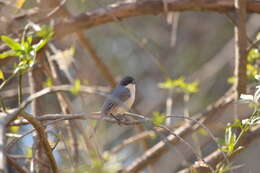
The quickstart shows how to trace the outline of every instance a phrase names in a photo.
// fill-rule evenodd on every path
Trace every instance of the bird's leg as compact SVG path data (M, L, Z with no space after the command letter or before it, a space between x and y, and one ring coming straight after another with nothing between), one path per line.
M118 125L122 126L121 125L121 121L120 118L119 118L116 116L112 114L110 115L116 120L117 120Z

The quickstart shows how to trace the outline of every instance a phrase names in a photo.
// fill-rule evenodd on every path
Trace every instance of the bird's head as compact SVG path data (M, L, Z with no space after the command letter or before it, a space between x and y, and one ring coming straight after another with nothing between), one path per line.
M134 78L130 76L127 76L125 77L121 80L119 84L122 86L126 86L130 84L135 84L135 82Z

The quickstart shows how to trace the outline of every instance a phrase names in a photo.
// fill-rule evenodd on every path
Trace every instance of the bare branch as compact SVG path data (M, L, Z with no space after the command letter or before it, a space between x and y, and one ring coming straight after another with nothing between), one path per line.
M46 134L45 129L42 125L40 121L39 121L31 115L24 113L20 115L27 120L27 121L31 123L36 130L38 135L39 140L44 148L46 152L47 157L49 158L50 164L54 173L58 173L59 172L58 169L55 159L52 153L52 149L48 141L48 138Z
M5 150L3 149L3 145L4 146L6 142L5 133L6 132L5 129L6 131L5 126L5 122L3 118L1 118L0 121L0 146L2 147L0 151L0 156L1 160L0 165L0 172L6 172L6 163Z
M156 15L165 12L163 2L162 0L139 0L137 1L125 1L117 3L112 4L105 8L98 9L78 15L56 25L54 29L58 32L55 32L55 38L61 38L65 36L74 32L82 30L91 28L96 26L110 22L114 22L115 20L113 16L120 20L125 19L131 17L147 15ZM187 1L179 0L167 2L168 11L209 11L223 13L236 10L235 9L233 1L228 0L208 1L203 1L191 0ZM250 13L260 13L260 2L256 1L247 1L247 11Z
M11 165L20 173L28 173L28 171L26 170L17 163L14 159L7 155L6 157L8 162L9 164L10 162L10 166Z
M9 115L5 117L5 121L6 125L7 125L16 118L21 111L29 104L34 100L43 96L47 94L49 94L55 92L68 91L70 92L73 87L74 86L68 85L61 85L59 86L55 86L43 89L40 91L35 93L29 97L24 101L20 104L19 108L18 108L14 110L10 113L7 114ZM107 95L103 92L99 90L94 87L85 86L81 86L79 90L79 92L87 93L92 94L97 94L105 96Z
M246 146L247 146L260 136L260 126L255 126L242 138L239 145L244 147L238 152L236 152L228 159L232 159L243 150L247 148ZM223 155L221 155L221 151L220 150L216 150L204 158L205 161L213 167L215 167L219 162L223 160ZM198 162L197 162L189 168L184 169L178 172L179 173L188 173L192 170L196 172L205 173L209 171L209 169L201 166L203 164L201 164Z
M131 144L142 140L150 137L153 137L155 134L154 130L155 130L160 133L166 132L165 131L165 129L160 128L156 128L153 130L148 130L141 133L136 134L138 135L132 136L126 139L119 144L112 148L111 152L113 153L117 153L118 152L127 146ZM177 128L178 127L179 127L184 124L179 124L177 125L173 125L169 127L168 128L172 130Z
M161 141L155 145L147 151L141 156L135 160L134 159L133 163L126 167L125 171L130 172L137 172L141 170L147 166L150 162L153 162L160 158L164 153L168 151L168 146L162 141ZM234 98L233 95L228 97L224 97L220 99L214 104L208 107L206 111L201 114L197 120L202 124L203 123L207 123L215 116L220 114L216 114L217 111L224 109L231 104ZM183 138L186 136L191 135L191 134L198 129L199 125L194 122L189 122L174 131L175 134ZM167 140L174 144L176 144L180 141L175 136L169 135L167 138Z
M239 99L240 95L241 94L246 92L247 74L246 76L247 54L247 40L246 25L247 5L247 0L236 0L234 1L236 10L237 17L235 29L235 69L234 74L236 78L235 86L236 92L236 99Z

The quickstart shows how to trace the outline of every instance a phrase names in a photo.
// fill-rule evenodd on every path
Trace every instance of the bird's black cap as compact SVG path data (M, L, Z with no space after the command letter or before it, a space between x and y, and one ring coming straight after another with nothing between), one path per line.
M124 77L120 82L120 85L125 86L129 84L135 84L135 82L134 78L130 76L128 76Z

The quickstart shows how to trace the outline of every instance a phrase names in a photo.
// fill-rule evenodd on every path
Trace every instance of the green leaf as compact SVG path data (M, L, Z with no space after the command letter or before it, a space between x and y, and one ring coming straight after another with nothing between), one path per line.
M31 44L33 39L32 35L30 35L27 37L27 41L30 46Z
M16 50L20 50L21 49L21 45L17 42L11 38L7 36L1 36L2 41L8 45L11 49Z
M32 149L32 147L27 147L26 149L26 153L25 153L27 157L30 157L31 158L33 154Z
M225 146L226 144L224 139L222 138L218 138L217 142L218 140L218 142L221 146Z
M256 75L260 72L259 71L258 68L257 68L250 64L247 64L246 69L247 67L247 76L250 80L254 80Z
M258 40L260 39L260 32L259 32L256 37L257 41Z
M228 78L227 81L229 84L234 84L236 81L236 77L232 76Z
M170 78L168 78L163 82L158 84L159 88L166 89L176 89L177 92L180 91L184 93L186 93L190 94L198 92L199 88L198 90L198 82L193 82L189 83L185 82L185 78L183 77L179 77L178 79L174 80Z
M48 40L46 39L42 39L44 40L40 40L36 45L35 43L32 47L36 50L36 53L38 51L47 44Z
M205 136L209 133L203 128L199 128L198 131L198 133L204 136Z
M49 78L42 84L46 87L51 87L53 84L53 80L52 82L51 78Z
M9 129L11 133L17 133L19 131L20 127L21 126L10 126Z
M0 59L2 59L13 56L16 56L17 53L13 50L8 50L10 51L6 51L0 54Z
M27 0L16 0L16 4L15 5L17 9L18 7L18 9L22 8L22 7L26 1Z
M80 80L76 79L78 80L75 80L73 88L70 89L72 90L70 90L72 94L77 95L79 93L80 87L81 85Z
M190 93L190 94L198 92L199 88L198 90L198 82L193 82L188 84L182 89L186 92L184 93Z
M164 81L165 82L159 83L158 87L164 89L170 89L174 87L173 84L173 80L169 78Z
M249 63L253 63L255 60L260 59L260 54L258 49L254 48L252 49L248 52L248 54L247 59Z
M2 79L4 79L4 74L2 70L0 68L0 79L4 80Z
M156 126L158 126L165 123L166 119L166 116L158 112L154 112L152 115L152 123Z
M54 34L53 28L49 26L48 26L45 25L41 27L41 30L36 33L36 36L39 37L46 39L48 39L52 38L52 37Z
M241 128L242 127L242 123L240 119L235 119L235 120L231 125L230 123L224 128L234 128L238 127Z

